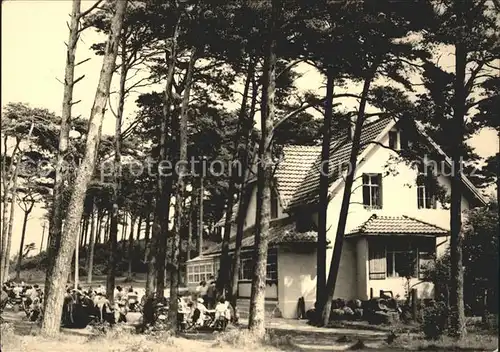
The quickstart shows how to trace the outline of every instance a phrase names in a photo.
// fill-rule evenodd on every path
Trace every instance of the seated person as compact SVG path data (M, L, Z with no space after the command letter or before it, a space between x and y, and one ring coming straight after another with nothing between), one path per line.
M196 325L200 326L204 326L203 325L207 311L207 309L203 303L204 303L203 299L198 297L197 301L193 315L193 321Z
M14 296L19 297L23 290L23 288L19 285L17 285L13 287L12 292L16 295Z
M127 322L126 316L127 314L127 310L126 301L122 300L115 303L114 316L115 322L119 323L123 322Z
M115 294L114 299L116 302L121 301L122 301L125 296L125 292L124 294L123 289L121 286L117 286L115 290Z
M225 301L224 297L221 297L218 303L215 308L215 319L214 323L222 318L226 319L228 322L231 318L231 314L229 306L229 302Z
M105 321L114 320L113 313L109 300L104 296L100 293L98 293L95 300L96 304L95 305L99 313L99 316L101 321Z

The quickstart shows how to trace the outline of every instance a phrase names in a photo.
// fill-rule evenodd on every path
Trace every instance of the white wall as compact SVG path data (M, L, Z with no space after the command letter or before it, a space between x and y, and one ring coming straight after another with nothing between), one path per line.
M353 240L356 241L356 249L357 277L357 299L365 300L369 298L369 290L368 286L369 274L369 257L368 240L365 238L359 238Z
M359 163L355 178L347 222L346 233L365 222L372 214L376 213L386 215L406 215L448 229L450 221L449 211L438 201L436 209L418 209L417 200L416 180L418 172L405 163L391 160L391 156L397 156L394 151L375 145L368 155ZM353 298L368 299L370 286L374 288L374 294L378 295L380 289L392 289L397 294L404 295L404 286L401 279L369 280L368 275L368 249L366 240L361 240L354 241L345 240L341 261L341 268L339 275L337 292L334 296L348 299ZM382 183L382 200L383 208L379 210L368 210L364 208L362 194L362 173L380 173L384 175ZM327 236L331 246L327 253L327 272L329 271L343 195L343 185L335 190L334 196L328 207L327 213L328 223L328 231ZM432 284L422 283L415 286L422 298L432 295ZM437 248L437 256L442 255L449 245L449 240L445 237L436 238L436 244L446 241ZM450 179L439 174L438 181L449 193L450 189ZM464 211L469 209L469 201L463 196L462 207ZM390 169L397 169L397 173L384 174ZM380 142L388 145L388 136ZM421 280L415 279L412 284L417 284ZM318 219L315 214L312 219ZM352 284L352 280L357 282Z
M316 253L313 247L308 250L301 253L297 251L297 248L289 248L285 246L280 246L278 254L278 281L279 307L284 318L297 318L297 306L299 297L304 297L306 311L314 307L316 296Z
M386 215L407 215L447 229L450 228L450 218L448 209L444 209L439 200L436 209L418 209L417 200L416 180L418 172L405 163L390 160L391 155L396 156L395 152L379 146L374 146L370 153L359 163L356 173L347 222L346 233L363 223L374 213ZM379 210L368 210L364 208L362 194L362 173L378 173L385 174L389 169L385 166L389 164L392 169L397 168L397 174L385 175L382 182L382 200L383 208ZM343 193L343 185L335 189L335 194L328 207L328 237L333 247ZM449 178L438 175L438 181L449 193L450 187L450 182ZM464 196L461 203L464 211L469 209L469 203ZM380 142L387 145L388 137Z
M405 290L406 282L406 278L388 278L381 280L369 280L368 285L368 295L371 287L373 290L374 297L378 297L380 290L388 291L392 291L394 296L399 295L400 299L404 299L406 294ZM420 298L434 298L434 284L427 282L421 282L421 280L413 277L410 281L411 288L417 289L419 299Z

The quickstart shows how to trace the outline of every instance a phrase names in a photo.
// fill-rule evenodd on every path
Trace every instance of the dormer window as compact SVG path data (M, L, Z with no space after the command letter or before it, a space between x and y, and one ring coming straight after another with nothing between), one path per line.
M399 134L397 130L392 130L390 131L389 132L389 148L394 149L392 150L397 150L399 149L398 142L398 138Z
M403 130L401 130L400 137L400 149L409 149L412 147L412 143L410 139L410 137L407 131Z

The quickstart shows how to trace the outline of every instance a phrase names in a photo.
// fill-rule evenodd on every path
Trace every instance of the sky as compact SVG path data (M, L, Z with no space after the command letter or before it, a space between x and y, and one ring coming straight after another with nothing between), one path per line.
M9 102L23 102L35 107L42 107L59 114L61 113L63 90L63 86L58 79L63 80L65 61L65 42L68 36L67 23L71 9L71 0L4 0L1 4L2 16L1 20L2 52L1 98L2 108ZM73 107L73 116L87 116L91 109L102 63L102 57L95 56L89 46L106 38L99 34L88 30L82 33L77 52L77 61L91 59L76 68L75 78L85 74L85 78L75 86L74 101L82 100ZM495 132L490 130L473 137L470 143L479 155L487 157L498 152L498 139ZM323 89L323 78L309 66L299 66L299 72L303 75L295 84L302 90L314 90ZM41 239L43 222L39 219L43 216L43 211L37 207L33 212L27 228L26 243L35 242L38 248ZM22 225L22 210L18 208L13 233L12 256L19 250L20 236ZM112 134L114 129L114 116L108 112L104 120L103 133ZM125 120L132 118L135 108L133 95L125 106ZM453 67L453 56L448 52L444 52L439 63L446 67ZM93 5L95 0L82 0L82 11ZM111 103L116 110L116 95L111 97ZM111 91L116 90L117 81L115 77ZM353 102L345 101L346 106Z

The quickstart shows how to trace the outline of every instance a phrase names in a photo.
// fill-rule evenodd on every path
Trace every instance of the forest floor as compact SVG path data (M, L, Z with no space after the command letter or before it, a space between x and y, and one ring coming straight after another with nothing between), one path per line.
M91 329L62 329L62 333L57 338L49 339L39 335L37 326L27 321L22 312L5 311L2 315L5 321L1 328L1 350L18 352L73 351L77 352L90 351L119 352L206 351L215 350L226 352L236 350L258 352L298 351L309 352L352 350L365 351L381 350L404 351L494 351L498 346L498 338L496 334L473 332L469 333L464 341L458 343L447 338L431 342L423 340L420 335L412 333L401 333L393 343L387 344L387 332L361 329L335 328L316 328L299 321L287 321L283 319L271 320L268 324L268 333L264 342L256 342L244 328L232 328L224 333L198 333L182 334L175 338L162 333L156 336L135 334L125 327L118 327L105 334L99 333Z

